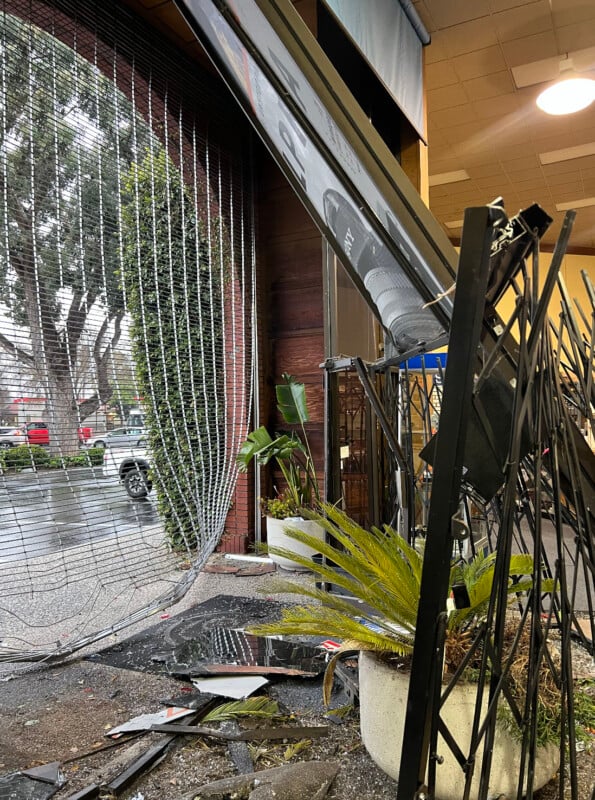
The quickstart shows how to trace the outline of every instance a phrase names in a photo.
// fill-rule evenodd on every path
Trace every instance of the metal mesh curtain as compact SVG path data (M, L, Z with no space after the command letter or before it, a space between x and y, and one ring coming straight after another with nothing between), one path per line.
M0 432L0 660L31 659L69 652L182 596L221 537L235 484L235 454L246 433L251 403L254 232L247 131L232 106L195 66L143 32L142 25L114 3L53 3L6 0L0 10ZM140 473L142 498L131 499L120 479L119 467L128 455L151 469Z

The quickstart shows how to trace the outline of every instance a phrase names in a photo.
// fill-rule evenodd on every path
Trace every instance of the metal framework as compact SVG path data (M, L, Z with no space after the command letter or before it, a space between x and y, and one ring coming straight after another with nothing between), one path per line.
M398 792L399 800L440 796L440 765L444 748L450 748L461 768L461 798L470 798L475 775L474 796L487 799L497 716L505 707L516 719L522 733L522 752L517 797L531 798L536 749L538 676L548 672L559 693L564 715L561 742L560 795L578 800L574 723L572 655L573 644L594 652L595 551L593 524L594 457L584 435L593 432L594 290L586 272L582 276L592 307L587 311L577 306L581 329L559 272L575 215L568 213L540 295L533 289L539 278L539 231L526 225L519 241L499 206L467 211L443 394L426 379L412 381L405 366L365 365L357 359L328 360L325 367L331 374L351 369L358 374L379 434L392 454L392 467L369 476L370 485L379 493L392 486L393 514L378 521L397 523L404 536L425 539L425 561ZM485 625L461 667L446 685L442 674L449 573L453 558L473 555L478 546L496 552L496 575ZM464 748L443 720L441 709L472 658L480 666L471 746ZM511 630L507 593L510 554L531 553L538 568L532 595L512 618L517 628ZM488 299L496 276L501 275L497 295L513 291L516 301L513 313L490 352L486 347L486 329L494 312ZM530 644L526 670L529 689L524 707L510 692L510 670L528 637ZM555 327L546 314L557 284L563 304L559 323ZM434 465L415 464L414 431L423 420L423 455ZM510 373L510 332L517 325L516 373ZM507 229L517 251L515 259L502 244L502 231ZM557 581L555 593L542 596L540 587L546 577ZM430 439L438 412L439 434ZM478 451L488 467L478 467ZM375 374L378 393L372 385L369 374Z
M423 533L426 551L398 798L433 797L440 782L438 741L455 752L464 781L463 800L469 798L474 770L480 775L479 798L487 798L497 712L506 703L523 731L523 757L517 797L523 795L525 774L530 798L536 746L537 676L545 664L558 687L564 711L561 752L563 768L568 738L571 797L577 800L571 683L572 635L585 637L576 615L578 586L586 593L586 606L592 613L594 566L593 539L594 457L570 416L570 406L592 425L594 325L587 340L580 332L566 297L555 348L547 313L574 217L568 213L543 289L539 294L538 244L551 221L536 205L509 220L499 204L467 211L454 309L445 290L454 278L454 250L340 80L288 0L177 0L179 7L241 107L383 325L393 359L368 367L359 359L331 360L325 364L329 442L326 462L329 499L340 498L340 440L336 426L341 372L354 371L367 399L368 482L371 489L370 522L377 522L392 501L389 518L410 540ZM485 626L470 651L481 663L471 747L461 748L441 717L440 708L451 689L440 682L449 572L453 558L476 519L497 554L494 587ZM412 424L413 396L400 380L401 364L443 339L449 331L449 355L437 437L430 438L422 454L433 467L430 503L426 486L418 514L416 497L430 473L416 462ZM504 649L508 563L513 547L533 554L537 565L536 589L520 611L511 651ZM509 690L510 661L524 634L530 637L527 702L519 706ZM494 307L512 289L518 299L511 320L502 324ZM553 662L547 646L552 629L559 635L560 666ZM559 588L544 601L540 589L542 578L555 576ZM429 395L420 406L425 432L433 427ZM546 547L545 522L552 527L553 553ZM485 686L489 702L485 714L482 705ZM528 255L533 257L532 270L525 268ZM543 498L549 503L545 521Z

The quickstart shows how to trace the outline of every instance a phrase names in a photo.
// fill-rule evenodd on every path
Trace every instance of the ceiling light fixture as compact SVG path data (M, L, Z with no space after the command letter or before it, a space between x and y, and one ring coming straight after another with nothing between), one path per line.
M450 172L440 173L429 176L429 185L430 187L452 183L469 180L470 178L469 174L464 169Z
M589 78L572 76L560 80L540 93L536 101L538 107L547 114L554 115L564 115L574 113L587 108L595 99L595 81Z
M591 197L587 198L579 199L567 202L560 203L556 203L555 207L557 211L563 211L572 209L583 208L595 205L595 197Z
M544 152L539 154L540 163L543 165L551 164L595 155L595 141L591 141L583 144L551 151Z

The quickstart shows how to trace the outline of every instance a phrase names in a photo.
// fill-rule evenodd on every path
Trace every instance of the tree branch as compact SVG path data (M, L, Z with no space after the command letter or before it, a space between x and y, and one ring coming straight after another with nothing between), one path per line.
M28 367L35 367L35 360L31 354L19 347L8 338L4 334L0 333L0 346L3 350L16 356L20 362Z
M114 332L106 348L102 351L103 340L112 318L106 316L97 335L94 346L93 351L97 372L98 391L79 404L80 419L83 420L93 413L102 405L109 401L114 392L114 386L109 382L108 369L111 356L121 337L121 324L125 312L122 308L113 319L114 325Z

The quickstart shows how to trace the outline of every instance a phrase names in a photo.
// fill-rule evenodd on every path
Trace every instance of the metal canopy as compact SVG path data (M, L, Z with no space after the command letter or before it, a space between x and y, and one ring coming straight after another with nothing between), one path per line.
M178 0L178 5L227 84L320 229L332 245L386 331L397 352L423 351L445 335L453 306L448 296L426 308L422 307L443 293L454 282L457 254L393 156L357 105L290 2L283 0L244 0L238 5L219 0Z

